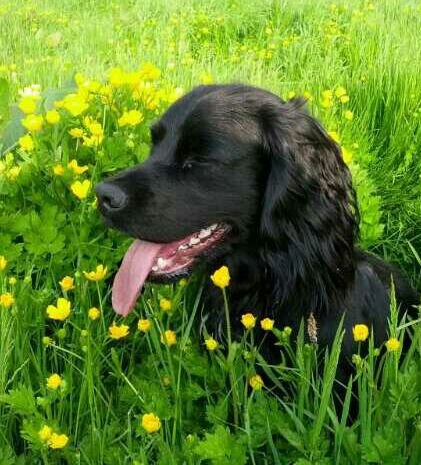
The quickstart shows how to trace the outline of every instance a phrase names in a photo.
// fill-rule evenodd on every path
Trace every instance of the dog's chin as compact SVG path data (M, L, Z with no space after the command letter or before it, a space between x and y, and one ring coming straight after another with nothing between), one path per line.
M223 223L214 225L191 234L181 240L166 244L156 258L151 270L147 278L147 282L158 283L171 283L187 277L199 266L206 262L214 260L221 255L229 240L232 229L229 225Z

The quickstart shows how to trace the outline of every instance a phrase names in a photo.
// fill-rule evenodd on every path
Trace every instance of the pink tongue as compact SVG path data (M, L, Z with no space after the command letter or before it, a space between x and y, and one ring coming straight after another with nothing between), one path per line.
M114 279L112 294L112 305L116 313L125 316L132 310L139 295L145 281L150 272L154 262L164 244L154 243L141 240L136 240L129 248L125 255L122 263Z

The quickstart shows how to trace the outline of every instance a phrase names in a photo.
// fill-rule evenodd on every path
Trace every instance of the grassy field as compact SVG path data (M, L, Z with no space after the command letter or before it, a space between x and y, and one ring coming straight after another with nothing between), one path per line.
M415 0L349 1L293 0L194 1L132 0L105 2L97 0L0 0L0 230L0 464L297 464L421 464L421 330L400 320L393 305L389 336L400 339L411 326L412 347L402 356L399 347L375 348L370 337L359 344L370 346L367 358L354 354L355 374L349 384L343 412L336 412L331 396L342 331L328 355L303 341L303 333L293 334L286 328L273 327L280 344L273 348L293 363L268 366L253 343L252 327L229 346L224 339L212 345L208 335L197 335L196 324L201 312L200 283L195 277L172 286L148 287L131 317L117 319L110 306L110 280L130 240L117 232L104 229L96 211L92 186L100 179L124 167L144 160L149 151L149 125L176 98L199 83L240 81L267 88L287 99L303 94L310 109L342 146L344 158L351 168L362 214L361 245L395 262L407 272L415 286L421 287L421 156L421 4ZM353 385L359 399L358 415L351 424L346 421ZM271 386L262 386L256 374L264 372ZM318 373L316 360L327 357L323 373Z

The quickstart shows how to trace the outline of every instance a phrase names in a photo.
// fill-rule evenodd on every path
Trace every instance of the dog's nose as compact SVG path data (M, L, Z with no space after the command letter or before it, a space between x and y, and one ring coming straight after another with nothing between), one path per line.
M125 207L128 201L128 197L126 193L116 184L104 181L98 184L95 189L98 200L98 202L105 210L115 212Z

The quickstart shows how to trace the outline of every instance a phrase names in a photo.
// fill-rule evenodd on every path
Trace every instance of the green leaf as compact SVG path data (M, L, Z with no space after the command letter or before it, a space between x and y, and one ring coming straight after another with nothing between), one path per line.
M8 404L11 408L13 412L23 415L28 415L37 414L36 402L32 391L29 387L21 386L15 389L11 390L6 394L0 395L0 403L2 402Z
M10 92L9 85L8 81L4 78L0 78L0 128L8 121L9 117L9 108Z

